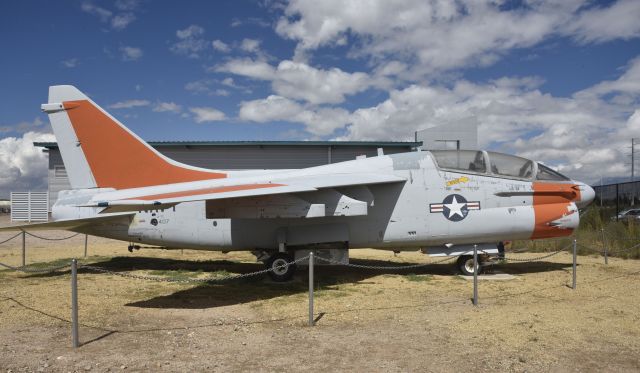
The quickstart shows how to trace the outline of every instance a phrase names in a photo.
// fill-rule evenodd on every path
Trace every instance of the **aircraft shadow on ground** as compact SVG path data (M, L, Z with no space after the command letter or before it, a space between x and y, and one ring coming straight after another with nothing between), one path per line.
M296 275L292 281L285 283L272 282L267 275L259 275L245 278L213 283L207 283L167 295L154 297L150 299L126 304L127 306L146 308L171 308L194 309L212 308L280 297L306 293L308 288L306 267L300 266ZM113 257L115 258L90 264L113 272L124 273L135 270L162 271L162 275L150 275L161 278L185 271L201 271L205 276L210 272L226 271L231 274L247 274L265 269L261 263L247 263L224 260L195 261L150 257ZM392 275L431 275L454 276L458 274L454 266L455 260L442 263L426 265L422 267L406 269L370 269L339 266L315 266L315 273L316 290L327 290L336 285L345 284L365 284L367 279L383 274ZM489 273L497 271L512 274L537 273L562 270L571 267L571 263L540 262L498 264L489 268ZM400 263L381 260L351 258L349 263L358 265L384 267L423 264L418 262ZM44 274L36 274L28 277L50 277L70 274L68 270ZM79 268L80 282L84 273L95 273L88 269ZM130 281L150 281L142 279L130 279Z
M292 281L287 283L277 283L272 281L265 275L213 284L205 284L166 295L127 304L127 306L146 308L172 308L195 309L212 308L299 294L308 292L307 273L305 267L301 267ZM416 268L399 270L387 270L352 268L340 266L317 266L315 270L316 290L330 290L334 285L347 284L365 284L367 279L383 274L396 275L409 275L407 274L453 276L457 274L453 265L449 262ZM97 264L106 268L113 265L110 269L126 271L133 269L160 270L191 270L216 271L225 270L231 273L250 273L263 269L260 263L241 263L226 261L197 262L151 258L144 258L131 264L128 257L127 261L123 267L111 261ZM572 264L544 262L512 263L496 266L494 270L514 274L523 274L563 270ZM420 263L400 263L378 260L350 259L351 264L371 266L390 266L422 264Z

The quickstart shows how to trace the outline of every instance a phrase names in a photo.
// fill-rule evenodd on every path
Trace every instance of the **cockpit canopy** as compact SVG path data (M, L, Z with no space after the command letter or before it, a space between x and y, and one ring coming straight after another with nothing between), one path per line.
M432 150L431 153L439 168L452 171L473 173L494 175L504 177L532 180L557 181L568 181L570 179L546 166L521 157L501 153L471 150Z

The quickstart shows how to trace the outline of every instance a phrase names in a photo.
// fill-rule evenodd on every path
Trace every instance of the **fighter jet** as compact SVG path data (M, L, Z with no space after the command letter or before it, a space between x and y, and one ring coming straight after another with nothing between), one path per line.
M579 224L579 211L594 199L594 190L586 184L572 180L544 165L522 157L481 150L434 150L370 157L303 169L230 171L202 169L177 162L162 155L72 85L49 87L49 100L41 109L49 115L72 189L61 192L52 208L52 222L11 227L20 230L62 229L129 242L131 251L143 243L169 248L224 251L249 250L271 270L270 275L276 281L287 281L293 276L296 265L287 263L306 256L310 250L333 263L347 263L349 249L370 248L395 251L418 250L433 256L460 256L456 264L463 273L473 273L472 249L476 244L484 259L498 254L498 245L504 240L522 240L569 236Z

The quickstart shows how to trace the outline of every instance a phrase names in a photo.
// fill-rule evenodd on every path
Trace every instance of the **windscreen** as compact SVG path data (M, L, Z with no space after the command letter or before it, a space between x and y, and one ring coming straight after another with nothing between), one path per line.
M482 173L486 172L486 166L483 153L482 151L464 150L432 150L431 153L434 157L437 164L441 168L471 172L475 172Z
M536 177L537 180L562 181L566 181L570 180L570 179L548 167L538 163L538 171Z
M495 174L514 177L530 179L533 175L534 164L531 160L511 155L492 152L488 152L491 166L491 172Z

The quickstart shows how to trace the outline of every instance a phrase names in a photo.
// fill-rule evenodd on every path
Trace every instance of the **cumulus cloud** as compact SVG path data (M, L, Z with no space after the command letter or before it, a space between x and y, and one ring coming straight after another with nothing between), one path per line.
M573 37L577 40L583 43L594 42L603 42L619 38L626 39L632 38L640 36L640 22L637 21L640 14L640 2L633 0L622 0L605 7L595 7L578 13L577 17L574 21L567 24L565 32Z
M13 132L17 133L32 132L43 132L43 129L41 129L45 123L40 117L36 117L31 121L22 121L18 123L10 124L0 124L0 133L9 133Z
M140 2L139 0L116 0L114 4L117 9L124 11L130 11L135 9L139 6Z
M221 80L211 79L203 79L195 81L189 82L185 85L184 89L195 94L205 94L219 96L230 96L230 91L222 87L218 88L215 88L216 85L221 85L225 87L236 89L246 93L250 93L250 90L242 86L235 83L233 79L229 77Z
M81 9L85 12L99 17L102 22L108 22L112 16L113 12L107 9L98 6L90 2L83 2L81 5Z
M133 13L122 13L124 14L119 14L115 16L111 19L111 25L113 29L117 30L121 30L127 27L131 22L135 21L136 17Z
M73 68L77 66L79 61L78 58L72 58L65 60L61 61L62 66L66 67L67 68Z
M194 81L186 83L184 88L186 88L184 89L193 93L208 93L211 91L210 84L213 82L210 80L197 80L199 81Z
M156 104L152 110L155 112L166 112L179 113L183 110L182 109L181 105L177 104L174 102L158 102Z
M136 19L136 17L133 11L138 7L140 1L128 0L115 1L114 5L119 12L115 12L97 5L90 1L83 2L81 5L81 10L87 13L95 16L99 18L101 22L109 24L112 29L120 31L124 29Z
M260 47L261 41L256 39L250 39L246 38L244 39L243 39L240 45L240 49L247 52L254 53L258 52Z
M131 108L148 106L150 105L150 101L142 99L134 99L130 100L122 101L109 105L108 108L115 109L131 109Z
M122 46L118 49L120 49L121 55L123 61L135 61L139 59L143 56L143 52L140 48L128 46Z
M224 113L214 108L208 107L192 107L188 109L194 116L194 120L198 123L218 121L226 119L226 117Z
M312 0L293 0L287 4L283 16L277 21L276 30L282 37L297 41L296 60L305 60L307 54L321 47L345 45L351 39L351 55L372 57L375 61L385 61L391 58L399 58L410 63L408 76L416 77L467 66L482 66L492 64L509 50L533 46L552 36L568 36L584 42L597 42L619 38L638 37L640 28L637 21L639 3L633 0L622 1L601 7L593 7L580 0L558 1L528 1L525 6L509 7L500 1L438 1L406 0L391 1L337 0L316 1Z
M621 104L610 99L612 91L629 85L621 79L596 85L591 89L577 93L571 97L557 97L541 92L537 86L539 79L523 79L503 78L484 84L458 81L452 87L415 85L391 91L389 98L375 106L356 110L352 113L346 133L341 139L375 140L388 139L409 140L416 129L450 123L468 117L475 117L480 124L479 131L480 147L495 149L504 152L517 154L556 166L571 176L591 182L595 174L601 173L604 177L618 175L625 167L626 155L618 150L628 145L630 136L639 133L640 127L637 108L640 104L640 91L636 92L629 103ZM634 66L621 76L629 76Z
M225 43L220 40L217 40L217 39L212 42L212 47L216 50L220 52L227 53L231 51L231 48Z
M262 61L249 59L233 59L223 64L209 69L211 71L226 72L251 78L265 80L270 80L275 78L275 69L266 62Z
M47 155L43 153L41 148L37 148L33 146L33 142L42 141L55 141L55 137L51 134L35 132L27 132L21 137L8 137L0 140L0 196L3 198L8 198L11 191L43 190L47 190L47 174L48 166Z
M239 119L262 123L272 121L282 121L303 123L307 131L313 135L324 136L332 134L336 129L344 126L349 120L349 112L340 108L306 108L292 100L280 96L272 95L264 99L242 102L239 114Z
M340 103L345 100L345 96L355 94L366 90L371 84L368 74L360 72L349 73L337 68L323 70L312 67L305 63L286 60L279 63L276 68L263 61L248 59L234 59L213 68L214 71L231 73L255 79L271 81L272 88L276 94L289 98L304 100L312 104L335 103Z
M174 53L192 58L199 58L201 53L208 48L209 42L202 37L205 31L204 28L198 25L193 24L182 30L177 30L176 34L178 41L171 45L170 50Z

